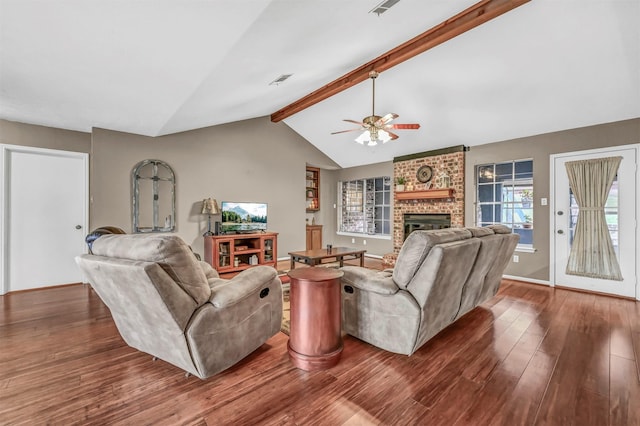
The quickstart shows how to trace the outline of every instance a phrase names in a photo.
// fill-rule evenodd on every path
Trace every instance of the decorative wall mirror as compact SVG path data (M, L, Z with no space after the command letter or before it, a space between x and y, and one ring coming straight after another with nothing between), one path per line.
M171 232L175 230L175 174L169 165L163 161L147 159L142 161L135 166L132 171L133 195L133 233L158 232Z

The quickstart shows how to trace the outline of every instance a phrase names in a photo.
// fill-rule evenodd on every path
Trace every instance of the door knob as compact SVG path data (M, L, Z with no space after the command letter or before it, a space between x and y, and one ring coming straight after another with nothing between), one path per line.
M76 224L75 229L79 230L83 228L82 227L81 225L77 225Z
M560 230L557 231L558 234L564 234L564 231L560 229Z
M559 211L558 210L557 215L561 216L565 213L563 211Z

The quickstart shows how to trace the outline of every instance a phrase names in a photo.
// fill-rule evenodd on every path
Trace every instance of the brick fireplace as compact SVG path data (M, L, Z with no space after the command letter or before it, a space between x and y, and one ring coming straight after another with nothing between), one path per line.
M448 213L423 213L417 214L415 213L403 214L403 218L404 240L412 232L416 230L422 230L443 229L451 227L451 215Z
M405 191L401 193L394 191L393 226L393 234L394 252L384 256L385 262L391 265L395 263L395 259L404 241L405 235L405 228L404 219L405 215L422 214L450 214L450 227L464 227L464 184L465 154L466 149L463 145L449 148L394 158L394 181L401 176L406 178ZM426 164L433 169L433 176L430 182L424 183L419 182L416 176L418 169ZM444 176L448 176L449 184Z

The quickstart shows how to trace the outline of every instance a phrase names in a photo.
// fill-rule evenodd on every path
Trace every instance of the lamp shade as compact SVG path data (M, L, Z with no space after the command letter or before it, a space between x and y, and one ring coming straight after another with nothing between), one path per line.
M219 214L220 210L218 204L216 200L211 198L207 198L202 201L202 214L212 215L215 214Z
M364 144L366 142L368 146L374 146L378 144L378 142L382 142L383 144L391 140L391 137L387 131L381 129L371 128L372 129L365 130L355 141L360 144Z

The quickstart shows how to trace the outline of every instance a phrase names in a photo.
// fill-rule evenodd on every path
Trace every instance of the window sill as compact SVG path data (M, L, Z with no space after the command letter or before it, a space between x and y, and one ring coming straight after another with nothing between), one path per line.
M533 253L538 252L536 251L538 250L533 247L521 246L517 246L515 250L515 252Z
M359 233L343 232L337 231L336 235L344 236L348 236L361 238L378 239L387 240L391 240L391 236L389 235L385 235L369 234Z

